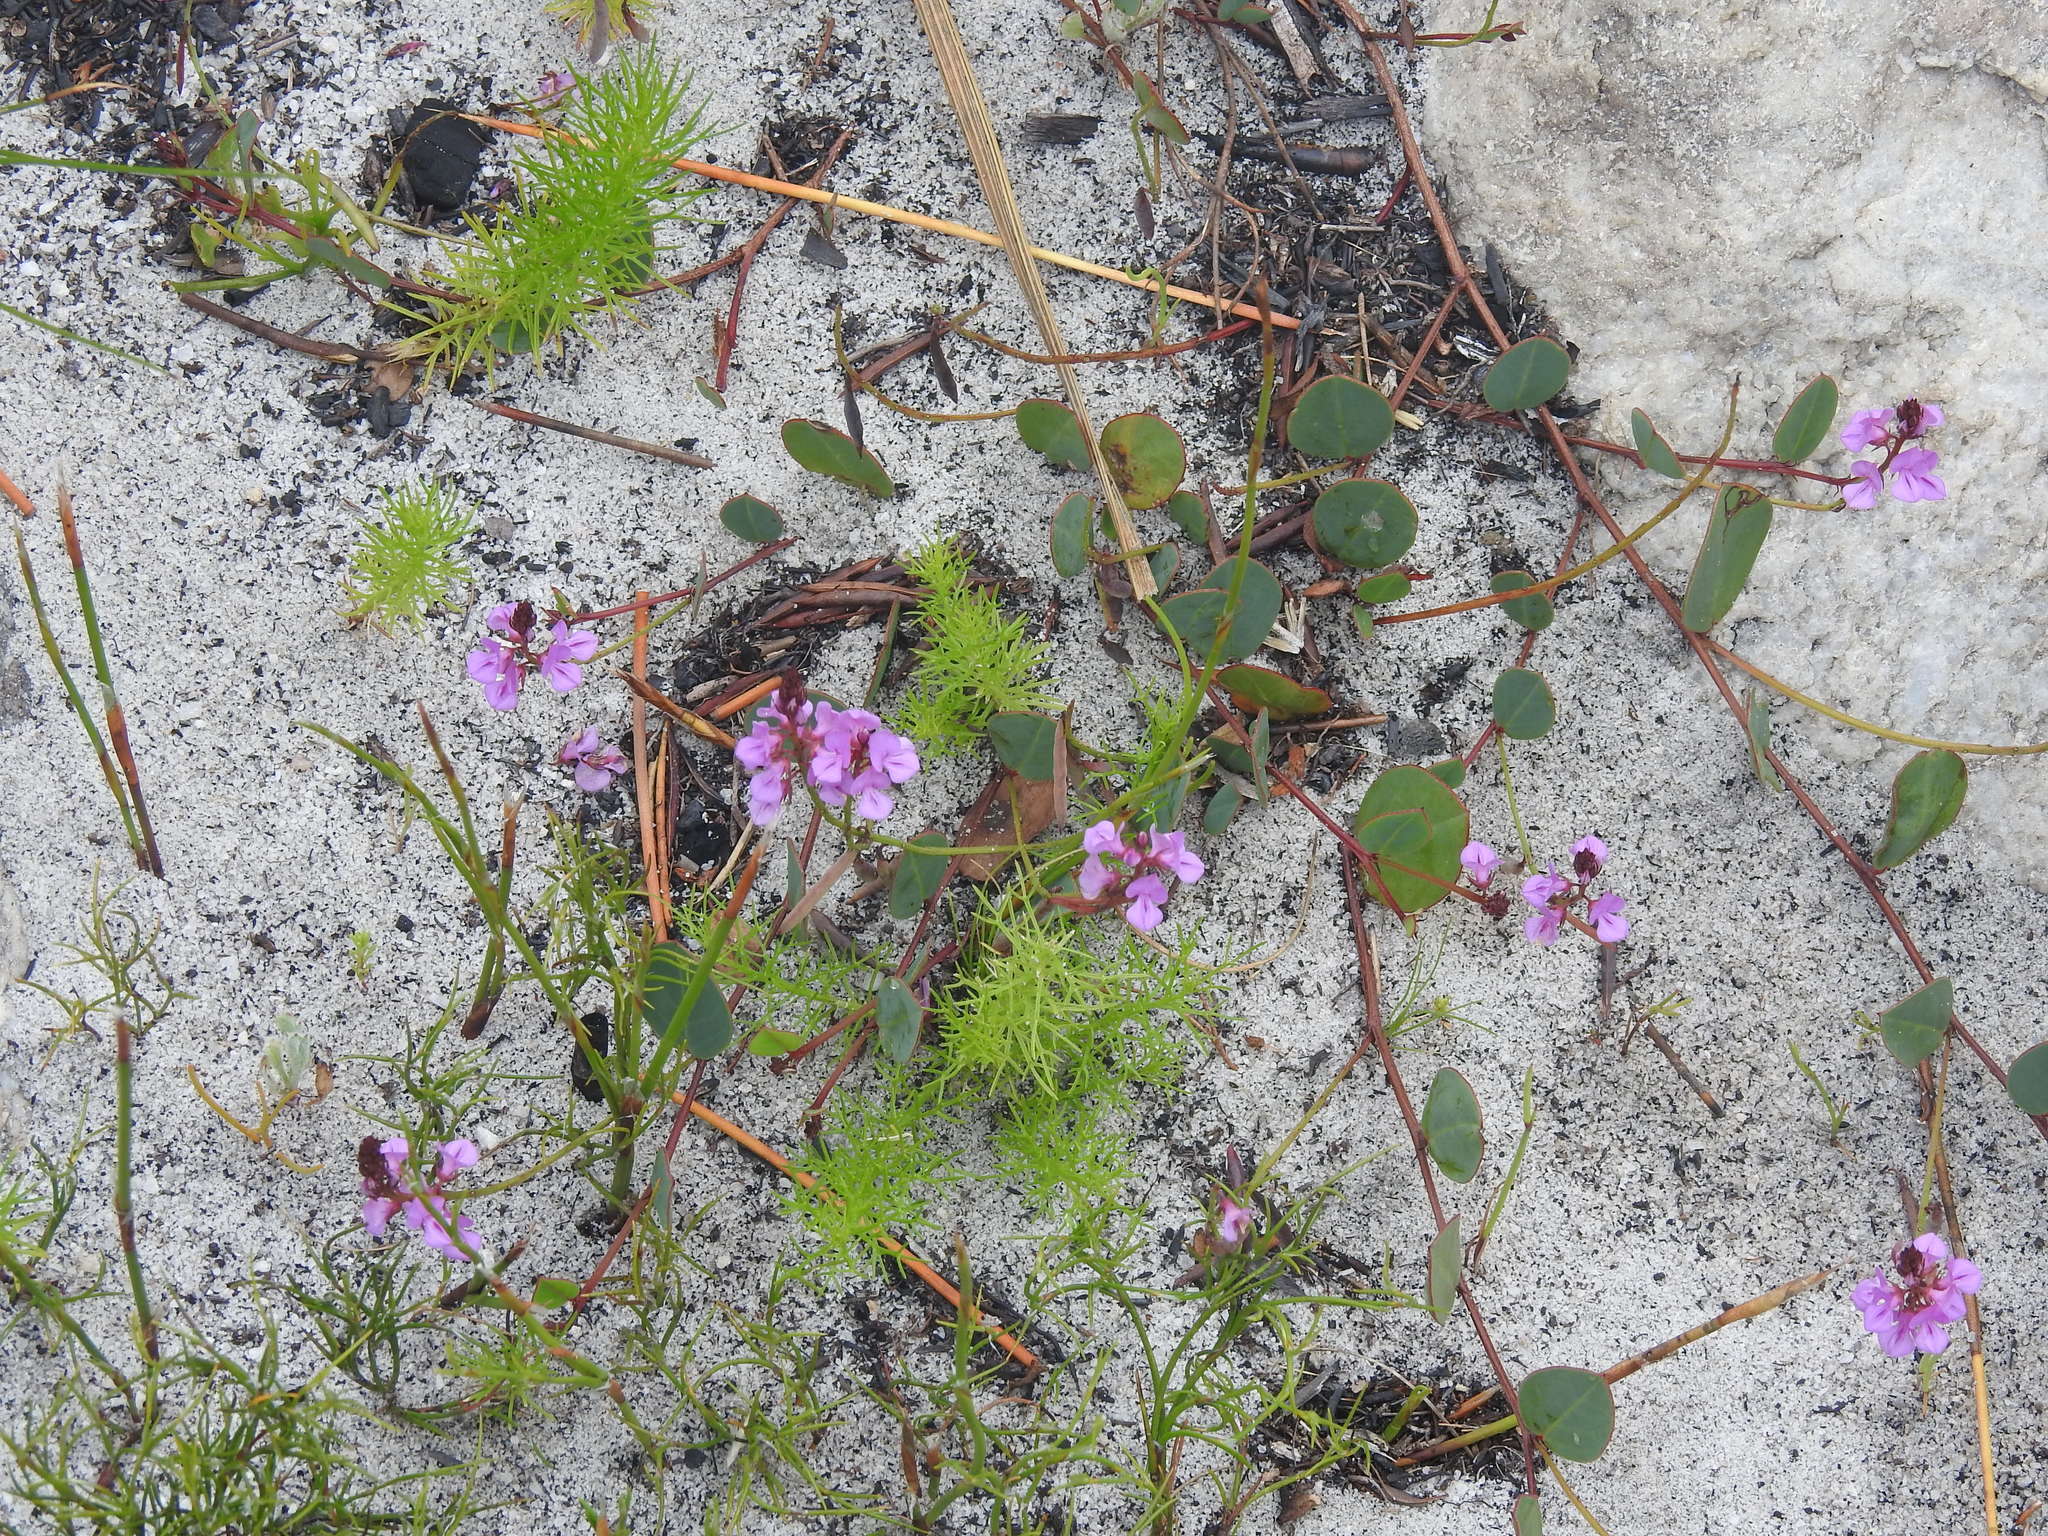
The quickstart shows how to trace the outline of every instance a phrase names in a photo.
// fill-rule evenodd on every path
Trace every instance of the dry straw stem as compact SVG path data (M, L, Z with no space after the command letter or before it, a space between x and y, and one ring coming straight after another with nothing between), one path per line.
M681 1090L671 1096L690 1113L807 1190L818 1184L814 1176L792 1167L784 1157L750 1133L699 1103ZM956 1310L963 1310L962 1296L954 1285L886 1233L877 1234L878 1244ZM1036 1355L1006 1332L988 1329L992 1341L1002 1348L1017 1364L1034 1375L1043 1367ZM980 1327L978 1309L970 1321Z

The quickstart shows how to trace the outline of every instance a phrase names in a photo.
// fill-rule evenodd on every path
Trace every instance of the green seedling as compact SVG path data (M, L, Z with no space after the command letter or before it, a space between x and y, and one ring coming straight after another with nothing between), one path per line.
M419 633L428 608L454 606L470 575L468 567L451 557L451 551L473 528L473 511L446 482L420 479L384 491L378 520L361 519L356 547L350 553L346 592L352 603L346 614L352 622L370 622L385 630L403 627Z

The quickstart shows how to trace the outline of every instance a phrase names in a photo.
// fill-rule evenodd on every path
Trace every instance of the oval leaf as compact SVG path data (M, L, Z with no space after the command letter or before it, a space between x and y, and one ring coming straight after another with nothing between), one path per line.
M1336 375L1319 380L1301 395L1288 419L1286 431L1290 446L1308 457L1334 459L1361 459L1377 451L1391 436L1395 423L1392 405L1377 390L1357 380Z
M1418 848L1390 858L1442 881L1441 885L1381 862L1378 883L1367 880L1367 890L1379 900L1381 883L1405 914L1419 913L1445 899L1460 876L1459 856L1470 836L1467 810L1454 792L1432 773L1416 765L1401 765L1384 771L1366 791L1354 820L1353 834L1369 852L1380 852L1413 837L1416 825L1424 829Z
M1202 820L1202 831L1210 836L1220 835L1226 831L1246 799L1233 785L1224 784L1213 793L1204 810Z
M2012 1065L2008 1073L2007 1090L2014 1103L2024 1112L2030 1115L2048 1114L2048 1042L2027 1050Z
M1225 612L1236 561L1228 561L1212 570L1199 589L1172 597L1162 606L1168 620L1198 663L1207 657L1220 627L1225 632L1220 657L1223 662L1242 661L1261 646L1280 612L1284 596L1278 582L1264 566L1254 561L1247 564L1239 589L1237 610L1225 627Z
M1498 675L1493 689L1492 718L1506 736L1518 740L1535 740L1547 735L1555 723L1556 713L1555 702L1550 689L1540 674L1530 669L1510 668Z
M1748 486L1731 486L1724 490L1708 523L1685 594L1682 611L1683 627L1694 633L1706 633L1728 613L1740 595L1772 524L1773 504L1764 493Z
M1390 482L1366 477L1357 477L1336 483L1318 497L1311 515L1316 544L1332 557L1356 568L1373 569L1390 564L1405 555L1415 540L1419 517L1409 499Z
M1407 596L1412 588L1412 580L1404 571L1392 570L1361 580L1353 596L1359 603L1380 604L1399 600Z
M1540 1436L1555 1456L1575 1462L1592 1462L1604 1452L1612 1437L1616 1415L1610 1387L1599 1374L1574 1368L1544 1368L1526 1376L1517 1391L1523 1424L1533 1433Z
M795 418L785 421L781 434L785 449L801 467L868 491L882 500L894 496L895 487L875 456L842 432L813 420Z
M1886 871L1901 864L1952 824L1964 801L1967 785L1967 769L1962 759L1953 752L1937 749L1918 752L1899 772L1893 781L1891 807L1884 838L1872 861L1875 868Z
M1103 428L1099 441L1105 459L1130 508L1139 510L1160 506L1179 488L1186 471L1185 449L1179 434L1159 417L1148 413L1134 413L1115 418Z
M707 980L690 1010L684 1033L684 1049L694 1058L705 1060L718 1056L730 1047L734 1034L734 1022L721 987Z
M1428 771L1451 789L1455 790L1462 786L1467 776L1466 764L1459 758L1451 758L1428 766Z
M1047 716L1025 712L1001 712L988 721L987 731L996 756L1023 779L1043 782L1055 777L1058 723Z
M747 1041L747 1050L750 1055L765 1057L774 1057L787 1054L804 1044L806 1037L798 1032L775 1028L764 1027L752 1032Z
M1936 1054L1953 1013L1953 985L1950 978L1938 977L1880 1014L1877 1021L1886 1047L1903 1066L1914 1067Z
M1237 664L1218 670L1215 680L1228 692L1239 709L1247 713L1268 710L1274 720L1287 721L1302 719L1323 713L1332 707L1330 696L1323 690L1302 684L1276 671L1251 664Z
M1454 1215L1429 1245L1427 1256L1426 1305L1439 1323L1447 1319L1455 1300L1463 1262L1463 1246L1460 1231L1460 1217Z
M1078 492L1064 501L1054 515L1050 531L1051 557L1056 571L1062 578L1071 579L1086 569L1090 542L1090 519L1094 505L1093 499Z
M1836 382L1830 376L1821 375L1805 386L1787 408L1774 434L1772 445L1772 457L1781 463L1796 464L1811 456L1824 440L1838 410L1839 394Z
M1207 513L1202 499L1190 491L1178 491L1165 502L1164 510L1185 538L1198 545L1206 542L1208 527Z
M1541 1503L1537 1496L1525 1493L1517 1497L1512 1510L1512 1536L1543 1536L1544 1527Z
M1494 410L1506 412L1538 407L1564 389L1569 376L1570 356L1562 346L1547 337L1531 337L1511 347L1489 369L1482 384L1483 397Z
M1015 419L1022 441L1057 466L1079 469L1089 467L1090 459L1085 439L1071 410L1064 404L1049 399L1033 398L1022 401Z
M947 839L935 833L924 833L912 839L897 861L889 898L890 915L901 922L915 918L942 884L950 858L949 854L918 851L920 847L945 848Z
M535 1280L533 1303L536 1308L545 1311L553 1310L573 1300L581 1289L580 1281L561 1277L541 1276Z
M1421 1125L1430 1157L1447 1178L1459 1183L1471 1182L1479 1170L1485 1146L1479 1101L1468 1082L1455 1069L1443 1068L1432 1077L1421 1116Z
M1532 593L1527 596L1511 599L1499 605L1506 617L1524 629L1534 632L1548 628L1555 619L1555 607L1548 593ZM1507 570L1497 574L1491 579L1490 590L1495 593L1518 590L1536 584L1536 578L1525 570Z
M875 994L878 1043L883 1053L900 1065L908 1062L915 1048L922 1024L923 1011L914 993L899 977L889 976L882 980Z
M730 498L720 509L719 518L724 527L738 537L759 544L770 543L784 536L785 523L775 507L748 494Z
M1631 412L1631 429L1636 448L1645 468L1674 479L1686 479L1686 472L1675 453L1654 427L1649 418L1642 410L1636 409Z
M676 1026L685 997L698 965L698 959L680 944L673 941L662 941L653 947L642 978L641 1018L644 1032L651 1037L666 1038Z

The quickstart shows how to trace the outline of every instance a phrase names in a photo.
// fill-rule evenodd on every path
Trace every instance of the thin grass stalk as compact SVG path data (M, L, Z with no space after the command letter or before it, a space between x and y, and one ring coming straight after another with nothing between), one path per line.
M137 1317L138 1334L143 1352L152 1365L159 1359L156 1324L138 1251L134 1224L131 1180L133 1160L133 1035L126 1015L117 1015L114 1020L116 1039L115 1081L117 1114L113 1206L123 1258Z

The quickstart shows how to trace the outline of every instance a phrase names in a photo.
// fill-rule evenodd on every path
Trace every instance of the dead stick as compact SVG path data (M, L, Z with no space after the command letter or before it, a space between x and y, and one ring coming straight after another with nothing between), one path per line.
M1652 1021L1646 1019L1641 1023L1644 1032L1681 1078L1695 1093L1715 1119L1725 1117L1725 1109L1683 1061L1670 1041Z
M721 397L728 386L730 365L736 341L741 304L753 261L768 237L795 206L796 200L792 196L777 206L740 250L734 288L730 298L725 323L719 334L714 384ZM820 185L851 136L850 130L842 132L821 157L809 180Z
M636 696L636 718L644 717L644 705L652 704L700 738L730 752L735 747L735 737L672 699L641 677L621 670L618 674ZM640 664L639 644L636 640L636 665Z
M347 344L318 342L216 304L189 292L178 295L182 304L288 350L329 361L359 363L368 360L369 353Z
M694 468L715 468L713 461L701 456L544 416L498 402L477 402L481 409L504 418Z
M654 847L654 824L651 781L647 769L647 704L636 688L632 714L634 749L635 797L650 919L658 943L668 937L668 906L665 873ZM632 672L626 677L630 684L645 677L649 626L648 594L644 590L635 596L638 604L631 655Z

